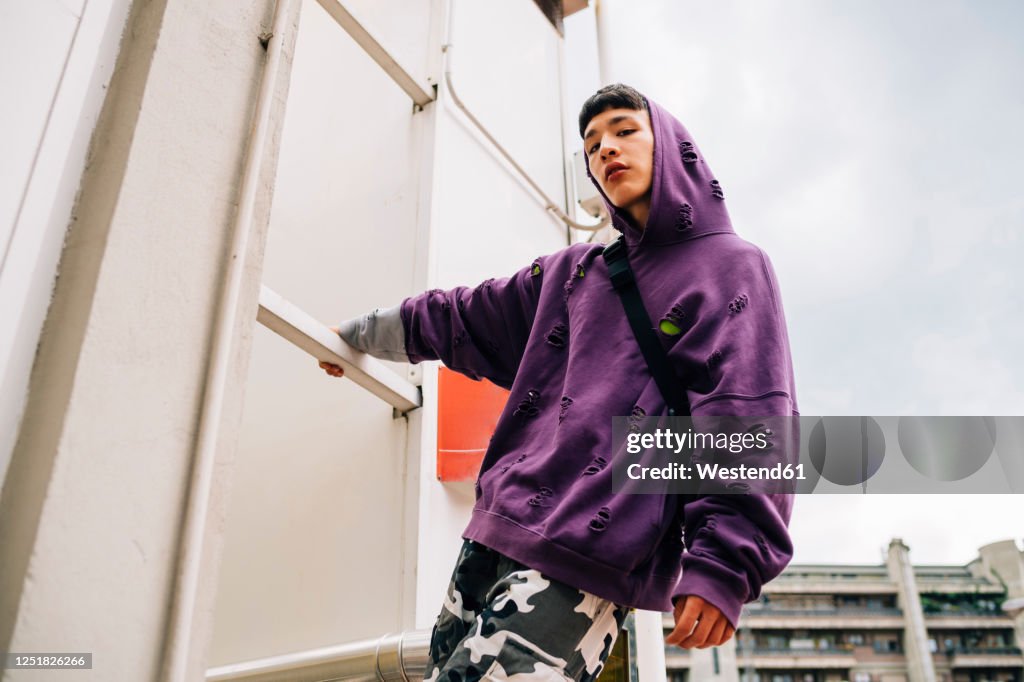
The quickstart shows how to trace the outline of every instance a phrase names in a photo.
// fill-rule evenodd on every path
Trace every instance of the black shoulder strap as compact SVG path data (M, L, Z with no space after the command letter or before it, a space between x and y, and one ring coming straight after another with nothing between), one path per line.
M602 254L608 268L611 281L620 297L629 322L653 377L669 408L669 415L685 416L689 414L688 402L682 383L675 374L672 369L665 351L655 333L639 292L637 288L633 272L629 264L624 236L620 235L618 239L605 247Z

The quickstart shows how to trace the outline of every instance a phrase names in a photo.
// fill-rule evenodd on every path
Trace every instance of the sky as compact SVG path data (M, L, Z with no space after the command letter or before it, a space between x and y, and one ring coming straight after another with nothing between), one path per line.
M836 0L717 0L606 0L608 74L598 74L594 5L566 19L567 130L577 131L576 117L584 100L604 83L627 82L674 113L690 131L725 192L736 233L767 251L779 279L792 347L800 412L804 415L1024 415L1024 289L1019 269L1024 256L1024 193L1016 188L1024 173L1024 23L1024 4L1010 0L924 0L840 2ZM798 495L791 524L796 563L878 564L892 538L904 540L915 563L967 563L989 542L1024 539L1024 496L1018 495ZM580 146L576 138L568 140L570 154Z

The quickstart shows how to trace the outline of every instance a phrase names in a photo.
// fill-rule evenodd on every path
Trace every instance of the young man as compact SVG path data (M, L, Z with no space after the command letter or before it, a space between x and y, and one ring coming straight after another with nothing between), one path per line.
M674 612L676 627L665 641L686 648L716 646L733 636L742 605L759 597L762 585L779 574L793 557L788 529L793 495L613 494L611 480L612 416L666 416L668 408L650 372L608 274L600 244L579 243L538 258L510 276L446 290L434 289L334 327L350 345L381 358L414 362L436 360L472 378L485 378L512 391L482 463L476 486L476 502L432 641L426 680L502 679L520 673L528 679L590 680L598 676L629 608ZM639 291L675 373L683 380L692 415L798 415L788 337L776 276L765 253L733 232L722 190L687 129L667 111L629 86L618 84L599 89L584 105L578 120L590 177L603 196L616 229L623 234ZM342 376L338 366L320 363L329 374Z

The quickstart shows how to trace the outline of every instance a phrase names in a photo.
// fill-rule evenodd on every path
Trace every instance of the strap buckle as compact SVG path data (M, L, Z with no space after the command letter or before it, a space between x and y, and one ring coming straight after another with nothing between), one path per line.
M617 240L606 246L602 253L609 271L609 277L613 286L617 290L621 290L632 285L635 281L633 272L629 265L623 236L620 236Z

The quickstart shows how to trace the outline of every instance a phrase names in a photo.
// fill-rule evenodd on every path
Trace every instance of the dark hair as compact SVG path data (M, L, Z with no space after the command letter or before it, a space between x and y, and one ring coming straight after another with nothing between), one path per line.
M615 83L601 88L594 93L582 106L579 116L579 133L582 139L588 124L592 118L609 109L618 108L626 108L636 110L649 110L646 101L641 93L630 86L620 83Z

